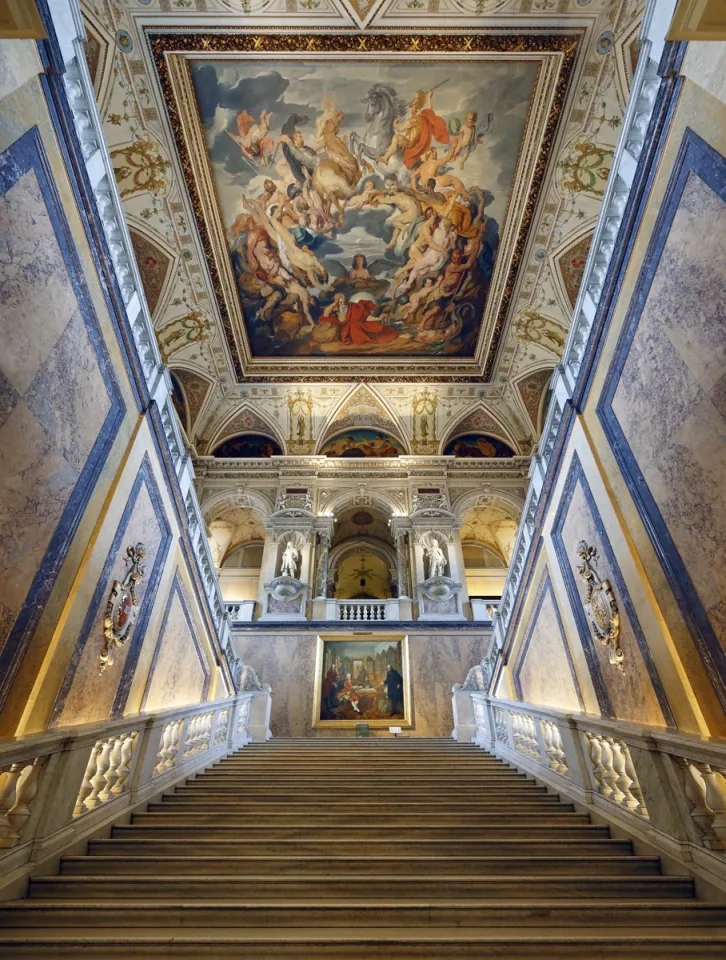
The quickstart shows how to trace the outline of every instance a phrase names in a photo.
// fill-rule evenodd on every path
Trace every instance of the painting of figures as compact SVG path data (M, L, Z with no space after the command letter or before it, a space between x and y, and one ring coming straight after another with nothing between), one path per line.
M190 73L253 357L357 356L432 356L473 357L539 67L528 60L327 61L239 59L193 61Z
M480 434L468 434L457 437L446 446L443 452L445 456L485 458L511 458L515 456L514 452L506 443L488 435Z
M370 727L411 726L410 688L407 637L383 638L362 640L318 638L313 723L314 727L353 727L359 723L367 723Z
M406 453L400 443L394 438L374 430L366 429L353 429L332 438L325 443L320 452L323 456L349 458L374 457L397 457Z

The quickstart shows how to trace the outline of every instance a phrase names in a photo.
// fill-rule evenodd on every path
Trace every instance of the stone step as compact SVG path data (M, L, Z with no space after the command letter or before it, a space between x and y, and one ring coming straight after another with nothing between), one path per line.
M445 854L453 856L557 856L564 855L585 857L628 856L634 851L630 840L564 838L559 840L543 839L510 839L470 838L458 840L421 838L413 839L388 838L372 839L362 832L347 842L364 843L366 855L371 854L431 856ZM241 839L212 840L205 836L184 841L183 852L188 855L217 856L234 856L241 854L256 856L283 855L288 856L320 854L323 841L327 843L329 838L296 840L252 839L247 836ZM142 839L115 837L111 839L90 840L87 855L94 857L176 856L181 852L178 840L146 837Z
M61 877L94 876L101 879L107 876L152 877L188 877L267 875L285 877L348 876L352 869L356 876L426 876L451 875L459 871L464 876L471 874L481 877L536 876L582 876L592 872L595 865L599 876L656 876L660 874L660 861L658 857L612 856L595 858L574 856L544 857L487 857L464 855L457 856L379 855L366 853L351 862L351 858L337 853L324 853L317 855L253 856L138 856L131 860L114 857L65 856L61 861Z
M176 788L175 794L193 794L236 795L242 792L269 797L288 795L299 797L312 796L338 797L347 799L360 797L361 790L365 790L366 796L387 793L397 793L410 797L411 791L416 790L416 798L440 798L444 795L475 797L485 796L504 800L516 796L556 796L545 788L525 782L506 784L500 783L485 785L472 781L460 781L455 785L427 781L417 785L415 781L408 783L400 780L390 781L360 777L345 784L338 784L333 781L297 782L290 780L253 781L244 779L237 782L206 783L200 780Z
M433 817L429 814L407 814L402 812L376 816L376 827L391 829L415 825L431 828L439 826L457 826L468 827L470 835L474 827L487 827L504 824L515 825L527 824L538 837L552 823L567 824L588 823L588 815L569 812L561 813L559 807L552 810L509 810L505 812L494 811L485 813L457 814L439 814ZM237 813L229 813L215 809L212 804L210 809L200 811L165 808L159 812L133 814L132 821L135 825L149 823L192 823L210 825L227 825L246 828L251 825L249 818ZM295 811L266 818L267 822L259 821L254 826L297 827L335 825L348 827L351 819L347 813L338 813L320 808L316 814L296 816Z
M330 824L321 816L318 823L311 824L308 820L300 820L291 827L289 821L277 822L273 825L252 823L244 817L232 825L226 817L223 823L205 823L201 832L199 816L175 816L171 819L155 815L140 822L142 815L135 815L131 824L120 824L112 827L112 838L118 837L142 840L148 837L171 840L198 839L201 835L206 840L226 840L239 838L242 830L245 838L278 840L295 839L319 839L324 842L330 842ZM436 821L417 824L403 821L395 827L396 839L466 840L474 835L471 823L456 825L443 825ZM551 814L547 819L546 834L549 839L608 838L608 827L590 824L585 819L571 825L568 814L553 825ZM530 819L519 825L501 824L495 817L486 828L486 836L501 839L537 840L543 836L543 821ZM363 829L349 826L349 820L344 820L346 842L366 843L368 832Z
M346 875L293 877L261 875L200 875L172 876L161 874L142 876L84 876L32 877L29 886L29 897L69 900L78 898L111 901L128 898L153 900L158 896L168 899L184 898L197 900L240 899L246 900L333 898L354 899L375 897L397 899L403 890L410 899L434 898L439 901L475 898L521 900L600 898L618 901L623 898L650 899L694 896L693 882L691 878L659 875L647 876L541 875L482 876L458 872L454 874L377 876Z
M378 789L384 788L422 791L458 789L497 791L503 795L512 790L521 789L544 792L547 788L531 780L496 776L492 777L475 775L455 776L408 775L404 773L387 776L372 772L353 773L346 770L344 780L340 770L336 777L312 774L298 775L266 775L208 778L204 776L187 782L183 787L190 790L201 788L212 790L237 789L241 786L266 790L270 792L283 788L298 790L327 791L333 789L350 792L361 791L361 781L373 781Z
M239 799L231 797L219 798L196 797L178 794L164 796L162 800L149 802L148 811L159 811L185 809L198 809L205 812L211 808L237 810L249 815L270 816L288 815L292 811L301 816L320 812L320 802L297 801L292 797L288 803L267 804L260 799L249 801L244 794ZM574 809L574 804L561 802L555 796L520 800L513 800L506 804L481 800L469 803L451 804L433 802L405 805L414 814L440 815L445 816L449 814L467 816L471 813L489 813L504 809L522 811L538 810L547 811L553 808L561 812ZM334 812L342 815L347 814L375 815L400 812L400 803L379 801L369 804L331 800L328 812Z
M251 928L243 931L211 933L192 931L125 936L108 933L91 937L82 932L49 932L16 939L6 933L0 940L0 948L7 957L41 960L82 957L86 960L105 960L116 957L126 960L175 960L208 956L218 960L364 960L387 957L399 960L450 960L454 956L463 960L479 960L483 957L528 960L544 956L564 960L582 960L586 958L675 960L723 957L726 946L726 937L713 932L700 936L694 932L666 934L656 930L621 935L610 930L538 933L529 936L521 931L496 933L447 928L404 933L395 928L367 932L331 931L329 937L305 930L268 931Z
M352 902L337 900L272 901L255 903L178 901L163 899L151 903L141 900L124 900L124 923L118 932L147 927L171 928L208 927L216 929L254 927L338 927L342 929L372 925L410 927L447 926L493 929L500 927L505 929L578 927L586 917L588 929L613 927L613 905L611 901L581 899L570 903L556 900L531 901L475 900L465 899L447 902L403 900L387 901L375 899ZM726 904L681 899L656 901L623 901L617 908L617 929L626 927L685 928L715 927L726 933ZM109 923L108 905L91 900L66 901L28 900L0 903L0 929L82 926L107 928Z

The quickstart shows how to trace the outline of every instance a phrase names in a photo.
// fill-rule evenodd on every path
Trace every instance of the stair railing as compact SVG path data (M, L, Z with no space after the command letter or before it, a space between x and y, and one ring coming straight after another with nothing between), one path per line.
M586 806L666 854L688 864L691 869L726 889L726 742L663 729L649 729L624 721L612 721L581 713L571 713L495 698L481 691L465 690L456 684L454 691L455 740L472 742L539 779L564 796Z
M0 740L0 874L6 879L19 880L39 861L58 854L63 848L115 820L128 809L148 801L181 780L193 775L250 741L269 739L270 694L266 691L249 691L218 701L55 730L16 739Z

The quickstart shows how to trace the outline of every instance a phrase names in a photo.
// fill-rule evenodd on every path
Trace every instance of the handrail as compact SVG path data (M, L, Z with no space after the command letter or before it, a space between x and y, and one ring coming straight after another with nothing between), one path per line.
M96 722L0 741L0 863L4 879L16 880L26 875L34 862L57 854L62 848L117 818L126 809L142 803L253 740L269 738L270 690L254 690L216 701L129 716L117 720Z
M703 875L726 891L726 741L582 713L562 711L493 697L483 691L465 690L457 684L454 688L455 739L472 742L545 781L558 792L590 808Z

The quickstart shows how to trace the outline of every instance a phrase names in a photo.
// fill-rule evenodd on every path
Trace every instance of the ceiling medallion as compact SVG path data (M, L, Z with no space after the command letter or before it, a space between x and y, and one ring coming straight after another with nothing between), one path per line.
M597 549L583 540L578 544L577 555L582 562L577 569L578 574L586 587L586 595L583 601L585 607L589 609L591 627L596 638L609 648L609 659L611 664L621 667L626 655L619 645L620 631L620 615L616 600L609 579L601 580L593 566L598 559Z
M103 622L104 632L104 646L99 658L99 673L103 673L107 667L113 665L113 657L114 649L123 645L128 638L138 613L138 602L136 594L136 588L143 578L145 571L143 563L145 556L145 547L143 543L138 543L127 548L125 562L127 571L122 581L115 580L110 593Z
M342 34L157 33L149 29L149 39L237 378L272 382L385 378L457 381L489 380L582 34L578 31L521 35L368 35L363 50L358 36Z

